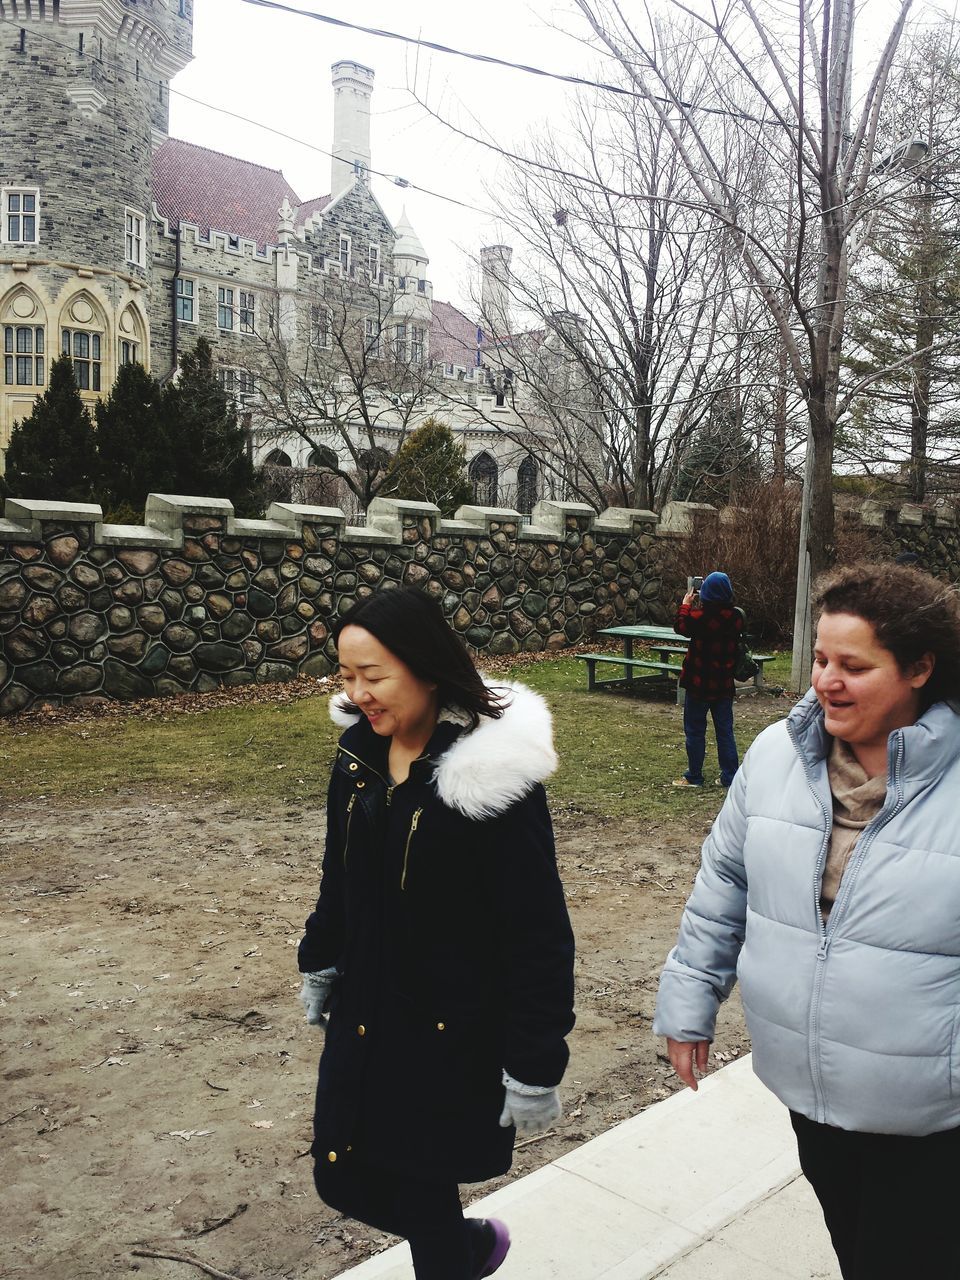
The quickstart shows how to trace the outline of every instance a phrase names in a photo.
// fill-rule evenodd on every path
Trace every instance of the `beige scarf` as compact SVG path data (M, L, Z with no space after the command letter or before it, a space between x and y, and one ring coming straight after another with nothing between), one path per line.
M885 775L870 778L857 760L849 744L834 738L827 764L829 781L833 799L833 826L821 888L820 907L824 922L828 918L838 892L841 880L861 832L879 811L885 798L887 782Z

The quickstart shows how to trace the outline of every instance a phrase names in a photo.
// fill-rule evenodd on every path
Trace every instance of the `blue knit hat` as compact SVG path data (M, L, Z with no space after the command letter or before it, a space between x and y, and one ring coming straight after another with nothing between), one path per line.
M713 572L704 578L699 593L702 602L712 602L729 603L733 597L732 585L728 576L722 572Z

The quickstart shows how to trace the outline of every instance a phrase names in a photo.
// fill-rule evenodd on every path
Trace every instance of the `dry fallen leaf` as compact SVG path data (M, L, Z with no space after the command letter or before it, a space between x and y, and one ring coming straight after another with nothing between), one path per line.
M196 1137L208 1136L213 1133L213 1130L182 1130L180 1131L169 1131L166 1136L178 1138L188 1141Z
M258 1122L253 1122L252 1127L260 1129L268 1129L273 1127L273 1121L256 1121Z

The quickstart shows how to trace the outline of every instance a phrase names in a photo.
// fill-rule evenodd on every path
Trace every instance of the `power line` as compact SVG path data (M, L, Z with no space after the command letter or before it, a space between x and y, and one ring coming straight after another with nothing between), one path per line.
M429 40L379 28L375 28L281 3L277 0L241 0L246 4L312 20L380 38L393 40L438 52L531 75L594 89L643 101L648 99L675 108L700 111L710 114L735 118L761 125L771 123L745 112L708 106L634 90L618 85L511 61L491 55L460 49Z
M174 87L168 82L157 79L141 72L139 78L141 82L157 87L165 87L169 95L176 96L206 109L258 128L329 158L333 158L333 152L316 144L290 134L263 122L195 97ZM403 189L408 189L453 204L486 217L496 217L496 213L423 186L399 175L391 174L372 168L367 168L368 173L386 180ZM107 69L109 64L101 57L87 53L79 54L75 45L68 44L44 32L31 30L31 36L76 55L86 58L90 62ZM0 17L0 23L20 29L24 25L15 19ZM116 88L118 81L107 70L104 80Z

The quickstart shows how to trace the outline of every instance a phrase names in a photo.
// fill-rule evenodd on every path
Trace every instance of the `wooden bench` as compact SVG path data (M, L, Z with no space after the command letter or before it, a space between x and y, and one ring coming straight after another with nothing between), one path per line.
M606 654L582 654L573 656L587 664L588 691L634 683L633 669L645 669L667 674L679 681L682 667L678 664L650 659L644 659ZM596 677L596 664L610 664L624 668L623 679L598 681ZM682 689L677 685L677 702L682 701Z
M633 669L649 670L670 675L678 680L682 669L680 665L668 661L603 654L584 654L573 656L587 664L588 692L634 683ZM624 668L623 679L596 680L596 664L616 665ZM764 687L764 664L775 656L753 653L752 657L759 667L752 683L758 689ZM664 647L653 645L663 658L666 652L687 653L684 647ZM683 702L683 692L678 683L677 690L677 703Z

